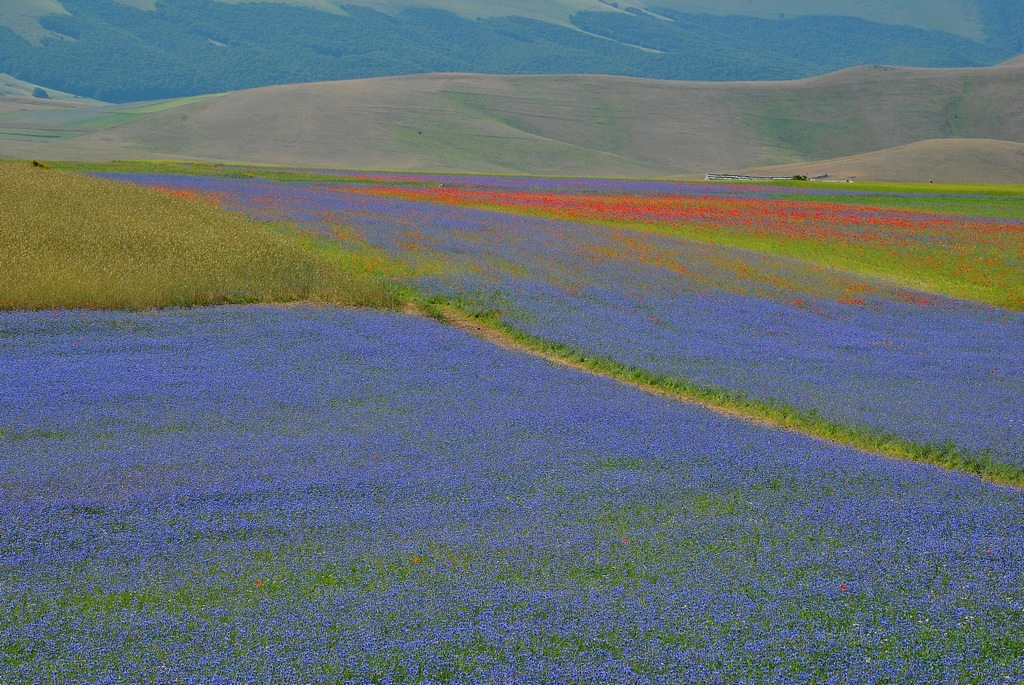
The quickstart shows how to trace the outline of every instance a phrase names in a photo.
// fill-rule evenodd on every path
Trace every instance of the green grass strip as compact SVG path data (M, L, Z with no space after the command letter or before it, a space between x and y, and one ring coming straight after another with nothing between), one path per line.
M169 174L231 178L257 178L285 182L327 183L340 185L347 184L366 184L369 180L360 174L376 172L361 172L351 175L324 170L222 163L151 160L122 160L97 162L63 161L46 161L47 166L56 169L79 172ZM411 186L437 185L431 181L407 180L388 180L390 185Z
M841 183L791 180L766 182L758 181L736 181L726 180L712 183L724 185L744 185L769 186L781 188L834 188L838 191L869 192L874 193L918 193L935 195L958 194L970 195L977 194L1008 195L1024 195L1024 185L1002 184L986 184L903 182L859 181L852 183Z
M597 217L568 218L556 211L540 208L512 208L483 201L462 206L509 214L571 221L686 240L691 242L750 251L795 259L852 275L887 281L891 284L927 293L982 303L1017 311L1024 311L1024 271L1020 267L1021 240L1012 236L997 244L972 239L961 242L923 244L896 249L859 242L823 241L818 238L792 237L780 234L751 234L719 224L671 223L620 220Z
M892 433L861 425L848 424L828 418L816 410L798 408L779 401L754 399L738 391L701 384L623 363L611 358L585 352L563 343L550 341L524 332L499 320L493 312L476 312L461 302L449 299L430 299L412 295L412 301L427 314L443 322L457 325L459 315L500 334L507 340L536 355L641 388L646 391L701 405L710 409L881 456L929 464L979 477L994 484L1024 487L1024 467L1001 462L991 450L968 450L952 442L917 442Z

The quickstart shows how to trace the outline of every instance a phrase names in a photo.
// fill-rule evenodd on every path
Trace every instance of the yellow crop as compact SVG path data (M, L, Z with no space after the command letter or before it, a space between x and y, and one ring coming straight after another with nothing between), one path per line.
M0 165L0 309L31 309L78 307L139 309L152 307L232 302L275 302L310 300L350 305L393 306L394 298L380 279L342 255L327 255L261 224L205 203L123 183L19 163Z

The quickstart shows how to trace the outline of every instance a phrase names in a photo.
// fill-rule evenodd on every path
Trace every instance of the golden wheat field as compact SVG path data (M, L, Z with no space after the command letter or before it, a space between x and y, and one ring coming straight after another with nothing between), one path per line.
M389 305L393 298L382 282L339 253L329 253L309 243L194 198L183 197L122 183L22 163L0 164L0 291L0 309L43 309L56 307L141 308L233 302L274 302L310 300L349 305Z

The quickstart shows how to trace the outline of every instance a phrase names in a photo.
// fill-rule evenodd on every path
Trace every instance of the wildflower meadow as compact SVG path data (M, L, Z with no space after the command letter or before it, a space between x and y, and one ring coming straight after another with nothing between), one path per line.
M1024 228L1016 197L1003 189L862 187L857 184L740 184L201 168L187 174L116 170L97 175L224 219L225 231L263 229L276 249L326 272L324 296L198 307L33 306L0 310L0 683L902 683L1014 683L1024 677L1024 292L1020 286ZM447 311L474 323L478 336L459 328ZM345 299L346 281L373 295Z
M930 466L894 461L722 416L493 346L429 319L362 310L236 306L137 313L71 312L1 313L3 438L0 651L5 682L643 682L867 682L990 683L1020 675L1024 657L1022 518L1024 494Z
M433 194L496 193L504 179L463 177L464 191L454 187L451 176L438 181L415 176L332 185L200 177L134 176L136 182L170 189L186 187L224 205L258 218L301 225L328 238L375 247L408 266L405 282L431 296L455 301L474 312L494 315L506 324L541 339L709 387L733 390L752 400L780 403L845 423L924 442L953 443L1013 469L1024 469L1024 365L1024 311L961 297L953 297L787 255L706 242L661 232L623 228L615 223L568 221L519 212L495 211L438 201ZM927 214L911 211L919 233L897 241L897 230L877 218L892 210L867 211L859 224L848 216L840 243L859 231L884 247L898 265L921 260L916 241L930 246L953 271L960 264L969 291L978 261L965 249L976 224L992 225L1008 246L1000 252L1007 274L1024 259L1024 222L937 214L930 229ZM688 185L595 182L596 189L555 179L552 186L584 207L594 193L607 199L610 187L634 207L645 194L675 199ZM775 188L740 186L738 200L771 204ZM695 184L692 205L716 203L704 184ZM763 232L769 232L741 211L720 209L701 231L731 211ZM1003 288L1008 299L1024 293L1024 269L1015 269L1020 286ZM805 228L790 231L825 236L830 230ZM522 190L531 199L545 178ZM431 196L426 202L398 197L417 193ZM927 234L946 236L940 249ZM820 251L831 249L833 242L820 238ZM719 199L729 208L738 198L727 196ZM803 218L815 212L790 210Z

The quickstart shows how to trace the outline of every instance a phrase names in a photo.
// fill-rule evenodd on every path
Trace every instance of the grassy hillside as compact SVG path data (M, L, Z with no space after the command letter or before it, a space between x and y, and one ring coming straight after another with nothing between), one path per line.
M894 64L931 67L991 65L1024 51L1024 7L991 0L942 0L937 4L907 0L897 10L874 0L862 3L782 0L745 8L733 1L710 14L694 3L657 0L648 3L565 0L558 2L483 3L464 0L366 0L352 4L313 0L282 2L222 2L218 0L131 0L31 0L26 4L0 6L0 69L26 81L105 101L124 102L220 92L276 84L433 72L522 73L597 73L650 78L728 81L802 78L860 64Z
M44 94L37 93L38 85L16 79L8 74L0 73L0 97L13 97L34 98L38 100L50 100L52 104L65 101L74 101L78 103L96 106L105 104L99 101L81 98L72 94L50 89L44 89Z
M870 153L820 161L753 169L752 173L772 175L803 175L814 177L826 175L835 180L853 179L896 182L955 183L968 179L973 183L1001 184L1012 183L1024 183L1024 143L977 139L947 139L924 141Z
M281 86L236 92L209 99L102 108L72 113L11 115L0 122L3 154L25 158L93 160L171 158L334 168L436 170L567 175L640 176L690 175L815 161L865 154L934 139L959 138L1024 143L1024 113L1018 103L1018 85L1024 78L1024 61L996 67L968 69L859 68L804 81L759 83L692 83L595 76L525 76L433 75ZM969 164L952 154L907 162L893 174L852 173L862 178L1022 183L1024 171L1009 159L977 153Z
M40 45L42 40L54 35L40 24L40 18L51 15L66 15L67 11L59 0L19 0L0 4L0 25L8 28L16 34L36 45Z
M851 155L934 138L977 138L1024 141L1024 116L1016 104L1015 85L1024 73L1019 67L970 70L919 70L888 67L864 67L782 88L743 93L740 108L764 138L796 152L800 159L820 159Z
M0 73L0 127L7 114L30 112L45 112L50 113L61 111L88 109L101 106L105 103L50 89L40 92L39 86L14 78L8 74Z
M230 302L275 302L309 299L361 305L389 305L393 300L384 286L338 252L319 252L311 245L271 232L265 227L195 199L29 165L8 163L0 165L0 279L0 309L46 309L59 307L138 308Z

